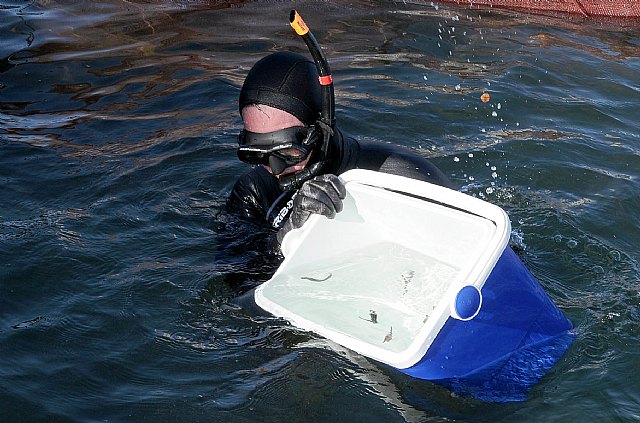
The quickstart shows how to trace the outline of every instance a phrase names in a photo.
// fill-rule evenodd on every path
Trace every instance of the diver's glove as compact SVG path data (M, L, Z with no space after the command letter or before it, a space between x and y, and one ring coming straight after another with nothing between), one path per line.
M332 218L343 209L342 199L346 198L346 190L344 184L337 175L330 174L325 174L313 178L305 182L298 191L294 200L293 208L290 216L281 229L277 232L277 239L280 244L286 233L295 228L301 227L307 220L311 214L319 214Z

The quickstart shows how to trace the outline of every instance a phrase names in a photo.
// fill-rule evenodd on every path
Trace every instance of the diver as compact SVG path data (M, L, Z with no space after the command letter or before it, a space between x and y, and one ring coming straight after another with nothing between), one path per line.
M239 135L238 159L254 166L240 177L234 186L226 204L226 211L256 222L264 222L276 230L279 244L289 230L301 227L311 214L320 214L332 218L342 210L342 200L346 195L345 187L338 176L348 170L356 168L385 172L446 186L451 186L449 179L431 162L408 149L391 145L357 140L342 133L335 122L332 78L325 58L310 31L302 34L296 29L306 42L315 61L289 51L272 53L258 61L250 70L242 86L239 98L239 109L244 126ZM294 10L290 19L294 27Z

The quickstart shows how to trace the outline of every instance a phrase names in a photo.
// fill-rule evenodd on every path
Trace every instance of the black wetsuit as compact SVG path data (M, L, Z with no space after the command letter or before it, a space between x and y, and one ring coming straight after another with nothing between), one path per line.
M339 175L351 169L366 169L404 176L445 186L450 186L450 181L439 169L428 160L405 148L389 144L359 141L343 135L336 129L329 148L327 165L322 169L322 173ZM255 222L262 221L277 229L285 222L292 207L291 198L294 192L283 192L280 188L277 179L262 166L255 166L240 177L232 191L226 206L228 212L242 216Z

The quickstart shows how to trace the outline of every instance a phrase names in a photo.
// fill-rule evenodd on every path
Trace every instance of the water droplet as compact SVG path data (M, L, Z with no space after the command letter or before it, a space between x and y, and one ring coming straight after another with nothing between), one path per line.
M496 171L497 170L496 166L491 166L491 168L489 168L493 171Z
M485 190L487 194L492 194L494 192L494 188L490 187L487 187L489 188L485 188L487 189Z
M492 111L492 114L490 114L494 117L497 117L497 112L496 111Z
M455 90L458 91L462 90L461 89L461 85L459 84L458 84L455 86Z
M501 103L498 103L497 105L497 109L500 110L502 106L501 107Z
M475 157L474 156L474 154L472 153L468 153L468 157L471 158Z
M494 172L491 174L492 178L496 179L498 175L496 174L498 173Z
M457 157L454 157L454 162L458 162L461 160Z
M567 242L567 246L572 249L577 247L578 243L576 240L572 239Z

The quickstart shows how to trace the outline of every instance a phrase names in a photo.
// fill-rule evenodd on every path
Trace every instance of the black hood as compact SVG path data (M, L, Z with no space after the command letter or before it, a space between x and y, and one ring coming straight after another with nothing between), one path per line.
M241 111L245 106L253 104L264 104L285 111L295 116L307 125L314 124L320 115L322 104L321 89L318 79L318 72L314 62L298 54L289 52L278 52L269 55L258 61L249 72L242 87L239 99L239 110Z

